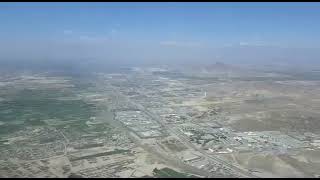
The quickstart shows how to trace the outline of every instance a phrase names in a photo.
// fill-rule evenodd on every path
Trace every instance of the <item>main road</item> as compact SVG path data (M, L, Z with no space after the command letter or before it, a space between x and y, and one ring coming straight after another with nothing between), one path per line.
M139 109L148 115L162 126L167 131L171 133L180 139L180 141L184 143L188 147L195 150L196 151L200 152L203 156L224 166L240 174L244 177L256 178L260 178L259 177L249 172L239 168L229 163L228 163L221 159L215 156L211 156L208 154L203 150L198 148L193 144L183 135L179 133L166 124L157 116L148 110L143 106L133 101L116 89L110 84L108 85L112 88L114 93L118 95L123 97L126 101Z
M205 151L201 149L196 147L195 145L190 142L188 138L176 131L171 127L162 122L162 120L161 120L151 112L147 110L142 106L141 105L142 110L147 114L154 119L160 124L168 131L173 134L177 136L180 140L182 142L190 148L195 150L195 151L199 152L204 156L209 159L219 163L235 171L245 177L246 177L259 178L251 173L241 169L229 163L228 163L221 159L217 157L208 155Z

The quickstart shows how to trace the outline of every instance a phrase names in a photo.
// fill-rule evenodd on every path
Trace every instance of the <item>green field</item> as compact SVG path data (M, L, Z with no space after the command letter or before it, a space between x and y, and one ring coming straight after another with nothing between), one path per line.
M195 176L179 172L176 171L172 169L168 168L164 167L166 168L160 169L155 168L153 171L154 176L158 178L197 178L199 177Z
M6 96L7 100L0 103L0 120L4 123L1 127L0 134L8 133L13 132L22 128L26 126L42 126L47 124L42 120L53 119L57 119L61 121L75 120L79 120L86 121L92 116L96 115L96 107L81 100L60 100L57 98L66 97L73 97L75 93L71 91L49 90L33 90L25 89Z

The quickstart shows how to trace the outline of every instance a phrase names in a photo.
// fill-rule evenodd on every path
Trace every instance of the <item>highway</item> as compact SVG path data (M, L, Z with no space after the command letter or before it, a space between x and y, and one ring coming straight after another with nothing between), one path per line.
M252 174L248 171L243 170L229 163L228 163L221 159L220 158L208 155L204 150L198 148L193 144L189 141L189 139L179 133L175 131L161 120L158 116L154 115L153 113L149 111L143 106L139 104L134 102L126 96L122 94L122 93L118 91L111 85L110 85L112 88L115 94L117 94L120 96L121 96L126 99L126 101L139 109L144 112L157 122L162 126L163 126L165 130L171 133L179 138L181 142L182 142L190 148L201 153L202 155L211 160L221 164L226 167L240 174L245 177L258 178L260 178L257 176Z
M140 139L139 137L134 134L136 133L132 131L127 127L121 123L113 120L112 122L115 125L124 129L127 131L130 138L134 142L142 148L153 155L154 155L154 157L162 161L164 160L168 163L174 166L179 167L187 172L189 172L192 174L202 177L220 177L218 176L213 176L211 175L213 174L206 170L200 169L185 163L179 159L175 158L171 156L165 156L168 154L158 151L162 148L160 148L155 145L151 144L149 145L145 144L141 144ZM141 107L141 106L131 101L125 96L121 94L112 87L114 91L118 98L124 98L132 105L136 107ZM143 107L139 109L143 111Z
M179 138L181 142L182 142L190 148L201 153L204 156L209 159L219 163L237 172L243 176L247 177L258 178L258 177L254 175L249 172L243 170L233 165L222 160L217 157L211 156L207 154L204 150L198 148L193 144L190 142L188 138L175 131L170 127L165 124L160 120L159 120L157 116L154 115L150 112L146 110L145 109L145 113L146 113L151 117L161 124L161 125L165 127L166 130L175 135Z

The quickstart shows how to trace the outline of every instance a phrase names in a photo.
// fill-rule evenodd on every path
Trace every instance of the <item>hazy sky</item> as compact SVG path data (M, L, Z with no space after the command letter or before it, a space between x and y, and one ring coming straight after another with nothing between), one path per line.
M226 60L237 61L247 61L272 60L276 61L292 59L296 61L310 60L315 61L320 57L319 51L320 47L320 3L0 3L0 60L38 59L43 60L72 59L96 59L107 62L111 61L118 62L122 61L129 62L170 62L174 61L187 62Z

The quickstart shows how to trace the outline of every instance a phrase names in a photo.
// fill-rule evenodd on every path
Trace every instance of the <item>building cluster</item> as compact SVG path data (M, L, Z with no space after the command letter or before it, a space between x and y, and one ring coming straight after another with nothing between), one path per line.
M163 132L161 130L161 125L154 121L147 115L142 111L119 111L115 113L115 119L121 122L122 123L132 131L136 133L140 138L150 138L159 137L163 136Z
M282 153L286 154L287 153L291 150L293 150L301 148L305 148L310 146L310 144L299 140L295 138L277 131L259 131L257 132L246 132L236 133L237 136L233 137L239 142L241 142L241 146L236 147L240 152L241 150L248 151L262 151L266 152L271 151L277 153Z

